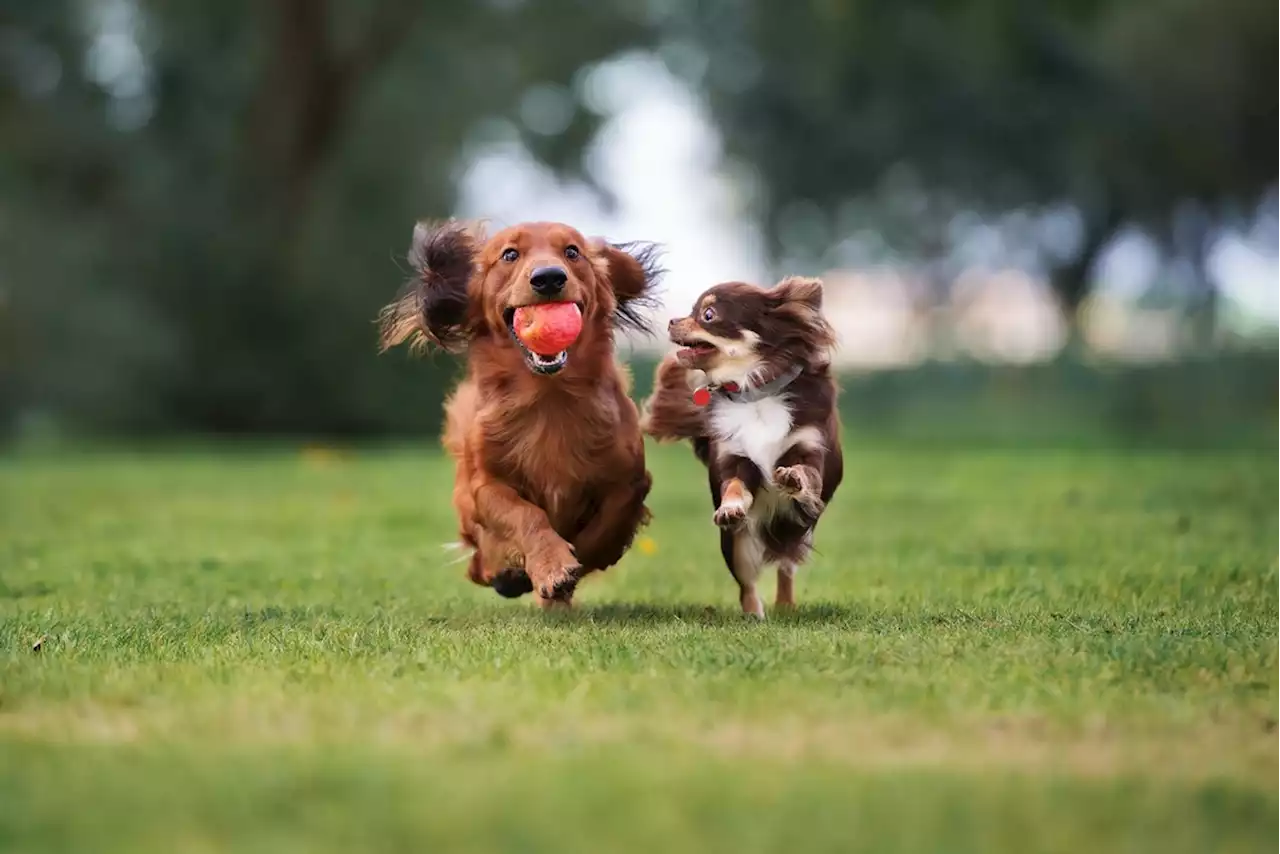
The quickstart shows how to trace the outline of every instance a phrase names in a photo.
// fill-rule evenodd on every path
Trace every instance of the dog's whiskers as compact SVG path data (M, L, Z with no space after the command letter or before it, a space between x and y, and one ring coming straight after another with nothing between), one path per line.
M441 544L441 550L447 553L456 553L453 557L446 561L446 565L454 565L469 559L475 548L466 543L458 541L453 541Z

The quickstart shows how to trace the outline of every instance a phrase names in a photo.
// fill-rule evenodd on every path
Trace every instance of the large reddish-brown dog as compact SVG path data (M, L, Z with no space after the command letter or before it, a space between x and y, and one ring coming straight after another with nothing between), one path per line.
M453 222L416 227L410 257L416 276L397 301L381 312L383 349L404 342L468 353L467 375L447 403L444 445L457 463L453 499L463 544L474 549L467 576L509 598L535 591L541 605L569 602L579 578L617 563L649 515L644 503L651 485L635 406L628 396L628 377L615 360L613 334L618 326L645 327L638 309L652 294L658 274L655 247L649 244L609 245L559 223L525 223L501 231L487 239L479 225ZM552 301L577 303L583 318L582 333L568 349L553 356L532 354L513 334L513 319L517 307Z

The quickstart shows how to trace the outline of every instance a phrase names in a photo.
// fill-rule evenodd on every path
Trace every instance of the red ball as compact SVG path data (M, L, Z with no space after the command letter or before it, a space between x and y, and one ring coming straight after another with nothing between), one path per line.
M582 329L582 315L578 306L571 302L557 302L524 306L516 310L514 320L514 330L521 343L535 354L546 356L555 355L566 349L576 341Z

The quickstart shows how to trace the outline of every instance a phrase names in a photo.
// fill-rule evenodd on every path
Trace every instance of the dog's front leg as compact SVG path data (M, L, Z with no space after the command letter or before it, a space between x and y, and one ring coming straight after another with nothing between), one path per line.
M773 474L773 482L793 500L808 524L813 525L824 510L826 505L822 499L822 474L825 451L820 448L796 445L786 452L779 459Z
M716 461L714 470L711 474L715 510L712 521L722 529L736 529L744 523L754 501L755 493L761 484L762 478L759 468L748 458L729 454Z
M525 500L510 486L495 480L486 480L477 486L475 492L476 514L482 525L518 547L524 556L524 569L543 604L570 598L580 574L580 565L571 546L554 531L544 510Z
M773 479L778 488L790 497L810 530L826 507L822 499L822 473L824 466L824 448L794 445L778 460L778 464L773 473ZM787 559L780 563L777 572L776 605L779 609L795 607L794 578L797 566L795 560Z

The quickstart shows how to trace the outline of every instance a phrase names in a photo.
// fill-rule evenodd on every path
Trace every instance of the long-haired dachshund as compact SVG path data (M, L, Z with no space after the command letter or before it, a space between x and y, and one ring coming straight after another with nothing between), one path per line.
M473 549L468 578L512 598L534 591L540 604L569 603L580 578L618 562L649 515L644 503L651 486L636 407L628 396L629 378L615 360L613 333L618 327L647 328L639 308L651 300L659 273L653 244L610 245L560 223L523 223L487 237L479 225L451 221L442 225L417 225L409 258L416 275L396 301L381 311L382 348L405 342L467 354L467 374L447 402L443 443L456 465L453 499L463 544ZM527 348L515 331L517 311L547 303L572 303L581 315L581 332L565 350L548 355Z
M794 606L793 575L810 551L816 525L843 476L836 385L829 366L835 333L822 315L822 286L820 280L792 277L769 289L743 283L723 283L701 294L689 316L670 321L669 336L680 349L659 364L654 393L648 402L643 430L661 440L691 439L696 456L707 467L723 557L739 588L742 611L763 618L764 608L755 586L765 564L777 563L777 606Z

